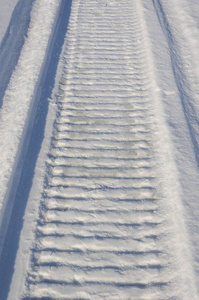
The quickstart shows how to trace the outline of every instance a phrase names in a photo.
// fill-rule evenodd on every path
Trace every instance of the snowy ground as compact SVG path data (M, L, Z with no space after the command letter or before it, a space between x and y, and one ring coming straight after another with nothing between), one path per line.
M184 299L199 299L199 258L198 254L199 240L199 187L198 183L199 173L199 65L197 61L199 46L199 4L197 0L56 0L5 0L0 0L0 142L0 300L57 299Z

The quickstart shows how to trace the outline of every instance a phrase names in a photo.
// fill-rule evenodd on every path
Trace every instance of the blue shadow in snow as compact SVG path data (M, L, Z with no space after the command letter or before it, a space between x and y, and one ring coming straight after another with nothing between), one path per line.
M26 136L24 140L17 168L15 173L13 176L13 185L10 192L5 210L4 217L2 224L6 224L7 229L4 240L0 260L0 299L5 300L7 299L13 274L16 255L19 245L20 234L23 224L23 218L33 179L36 163L43 139L47 113L48 111L48 99L51 95L55 80L56 71L68 25L72 1L73 0L62 0L60 12L57 21L54 36L51 41L49 53L44 66L41 76L40 84L35 94L35 104L33 109L35 117L31 120L27 130ZM10 207L13 207L10 219L7 221L7 214L8 216Z

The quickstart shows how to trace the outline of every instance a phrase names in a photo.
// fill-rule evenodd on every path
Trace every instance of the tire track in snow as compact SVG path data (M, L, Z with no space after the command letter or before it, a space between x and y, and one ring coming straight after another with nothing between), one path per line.
M174 261L176 253L171 253L169 218L163 210L159 182L154 141L155 127L153 104L154 87L150 75L142 25L136 1L124 0L119 3L115 1L87 1L77 0L73 3L64 59L65 63L58 98L58 113L47 164L47 174L37 227L35 244L32 250L31 269L27 277L27 289L25 299L128 299L174 299L180 295L174 286L180 281Z

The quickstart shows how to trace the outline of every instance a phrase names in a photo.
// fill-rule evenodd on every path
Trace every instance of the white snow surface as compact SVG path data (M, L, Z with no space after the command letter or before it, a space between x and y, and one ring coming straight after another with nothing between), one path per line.
M197 0L152 0L73 0L69 22L59 62L45 127L45 133L34 174L33 181L27 204L8 295L8 300L23 299L140 299L179 299L186 300L199 298L199 258L198 254L199 240L199 205L198 201L199 155L199 106L199 66L197 59L199 48L199 23L198 19L199 5ZM24 141L30 122L34 122L34 112L39 100L35 96L38 89L43 90L41 74L49 55L51 42L59 32L54 31L57 20L62 17L60 9L62 1L44 0L34 0L27 35L3 98L0 113L0 225L4 216L9 194L17 183L13 179L18 171L21 153L25 154ZM2 41L17 1L0 1L2 18L0 36ZM0 232L5 232L0 245L2 249L7 232L1 225ZM14 196L8 215L8 225L15 200Z

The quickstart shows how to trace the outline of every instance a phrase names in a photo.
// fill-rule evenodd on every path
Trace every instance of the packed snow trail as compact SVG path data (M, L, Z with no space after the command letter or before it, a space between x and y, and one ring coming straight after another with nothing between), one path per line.
M164 146L163 141L167 141L167 132L161 137L158 126L162 125L157 115L156 87L151 70L152 61L146 36L146 29L140 4L136 0L111 1L73 0L70 22L63 57L64 65L57 97L58 109L46 169L46 175L35 233L35 241L32 246L29 266L21 299L166 299L196 299L195 294L194 277L189 259L189 251L181 213L180 198L178 194L177 183L167 180L167 175L161 174L159 149ZM168 167L172 173L172 156ZM172 211L177 205L179 210ZM169 173L165 165L165 174Z

